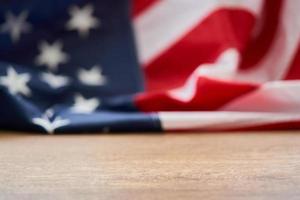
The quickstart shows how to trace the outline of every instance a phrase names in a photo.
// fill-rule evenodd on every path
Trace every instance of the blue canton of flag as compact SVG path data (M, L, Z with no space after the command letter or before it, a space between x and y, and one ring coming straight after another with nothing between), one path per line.
M143 90L143 81L137 61L129 15L129 5L128 1L110 0L96 0L92 1L80 0L28 0L24 1L0 1L0 129L7 129L33 131L45 131L49 133L60 132L109 131L123 131L156 130L160 129L157 119L150 114L144 114L136 112L131 100L131 95Z

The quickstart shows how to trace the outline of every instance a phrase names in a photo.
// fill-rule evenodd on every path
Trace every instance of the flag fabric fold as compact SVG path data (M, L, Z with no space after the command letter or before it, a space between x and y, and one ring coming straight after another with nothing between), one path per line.
M300 41L300 23L299 16L300 2L291 0L188 0L184 1L168 0L138 0L128 1L106 0L80 0L46 1L30 0L25 2L5 1L0 4L0 129L54 133L83 132L104 132L147 131L151 132L170 131L212 131L229 130L300 129L300 124Z

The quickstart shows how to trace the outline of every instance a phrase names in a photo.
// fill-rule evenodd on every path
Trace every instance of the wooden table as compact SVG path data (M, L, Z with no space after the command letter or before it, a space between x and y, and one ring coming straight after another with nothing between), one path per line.
M0 200L20 199L24 200L45 199L53 200L66 199L139 199L252 199L300 199L300 132L261 132L259 133L232 133L170 134L162 135L148 134L90 135L66 135L58 136L4 133L0 133Z

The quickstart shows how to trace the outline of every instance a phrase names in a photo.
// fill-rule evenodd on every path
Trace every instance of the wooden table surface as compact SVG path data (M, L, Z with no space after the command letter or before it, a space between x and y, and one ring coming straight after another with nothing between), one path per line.
M251 133L168 134L164 135L146 134L93 135L63 135L57 136L7 133L0 133L0 200L23 199L27 200L42 199L56 200L63 199L131 199L231 199L300 199L300 132L267 132Z

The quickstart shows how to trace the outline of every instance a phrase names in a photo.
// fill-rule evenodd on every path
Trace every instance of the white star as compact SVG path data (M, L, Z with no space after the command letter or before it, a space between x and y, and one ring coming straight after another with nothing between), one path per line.
M7 12L5 16L5 23L0 27L0 31L5 33L9 33L11 38L13 42L15 42L19 41L20 38L22 33L27 33L31 30L31 26L26 20L28 16L28 12L27 11L23 11L17 16L13 15L11 12Z
M44 41L44 42L41 43L39 47L40 53L37 57L36 60L36 64L39 65L45 65L51 70L56 70L59 64L65 63L69 60L69 56L65 53L62 50L63 46L61 42L57 41L52 44L50 44Z
M87 85L97 86L100 85L104 85L106 82L106 78L102 73L102 71L100 67L99 66L95 66L89 70L84 69L80 69L78 73L78 77L81 82Z
M67 23L66 28L69 30L76 30L78 31L80 36L85 37L89 34L90 29L94 29L98 27L100 24L99 20L96 18L92 16L93 11L94 9L92 5L87 5L82 8L80 8L76 6L71 7L69 11L69 13L71 16L70 20Z
M52 120L50 120L53 116L53 110L49 109L40 117L42 118L33 118L32 121L35 124L40 126L44 128L44 130L50 134L53 134L56 129L66 125L70 124L70 120L66 119L62 119L61 117L56 117Z
M64 86L68 84L69 82L69 78L65 76L57 75L55 75L51 73L44 73L41 75L41 79L44 81L53 88L56 89Z
M100 103L99 99L95 98L86 99L81 95L77 94L75 97L75 102L73 106L72 108L71 106L71 111L75 113L88 114L94 112L96 109L100 104Z
M14 94L18 94L18 93L22 94L26 96L30 96L31 92L27 84L30 81L31 77L28 73L18 74L13 67L9 67L7 70L7 76L4 76L0 77L0 84L6 86L8 89L10 93Z

